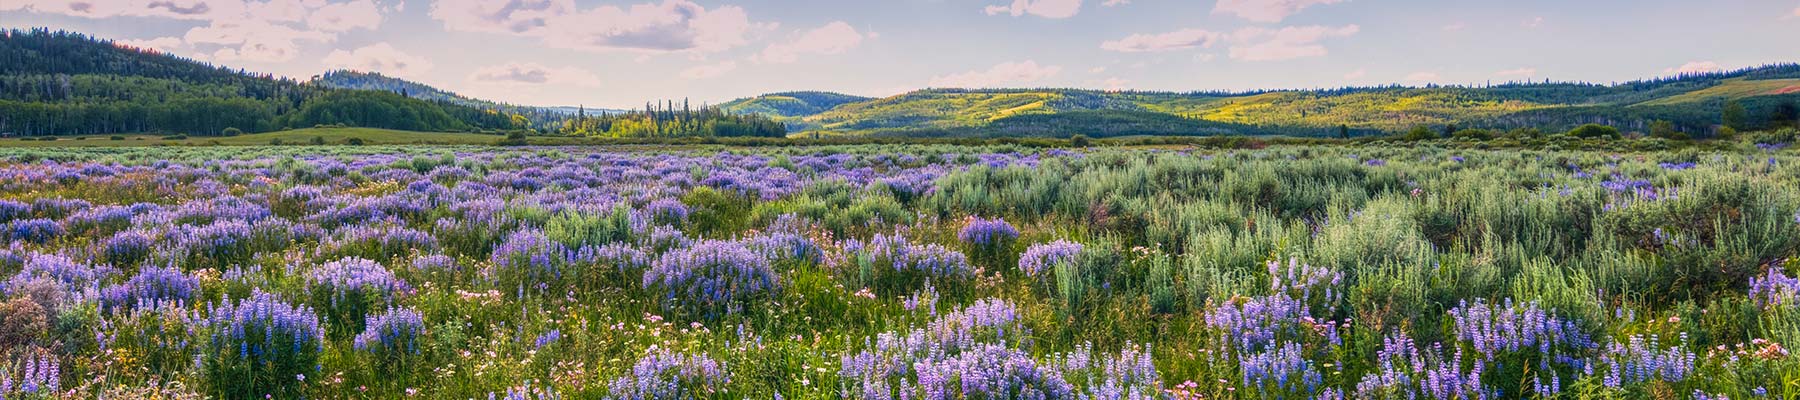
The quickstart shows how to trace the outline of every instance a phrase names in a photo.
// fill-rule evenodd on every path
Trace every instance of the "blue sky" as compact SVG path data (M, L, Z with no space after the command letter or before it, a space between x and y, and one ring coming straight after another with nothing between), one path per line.
M826 90L881 97L923 87L1066 87L1187 91L1327 87L1387 84L1463 84L1544 79L1610 82L1692 71L1800 61L1800 0L1692 1L1654 0L1547 1L1395 0L636 0L17 0L0 2L0 26L69 29L219 64L303 79L330 69L376 70L476 97L522 104L633 107L652 99L684 98L707 103L783 90Z

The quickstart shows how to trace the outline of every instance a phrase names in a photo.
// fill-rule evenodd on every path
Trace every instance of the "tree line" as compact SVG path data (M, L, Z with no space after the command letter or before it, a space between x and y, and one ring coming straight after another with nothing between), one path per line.
M579 110L575 117L564 122L556 132L567 135L579 136L629 138L684 137L785 137L788 131L784 125L766 116L751 114L733 114L715 106L691 107L685 99L678 105L673 100L647 103L643 109L624 112L602 112L597 115L589 114L584 108Z

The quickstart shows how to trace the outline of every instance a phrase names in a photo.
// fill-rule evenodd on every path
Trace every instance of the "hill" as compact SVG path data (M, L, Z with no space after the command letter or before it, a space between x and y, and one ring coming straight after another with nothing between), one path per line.
M811 91L774 93L739 99L720 104L718 107L727 112L761 114L779 118L801 117L820 113L844 104L870 100L871 98L831 92Z
M0 135L49 135L160 132L214 135L243 132L261 132L321 125L340 125L420 131L459 131L522 128L510 114L443 101L427 101L388 92L338 89L210 65L151 50L139 49L75 33L36 29L0 31Z
M814 104L787 94L775 94L734 101L732 109L774 116L794 130L824 131L839 135L967 136L1044 136L1140 134L1201 134L1224 133L1311 136L1334 134L1341 125L1359 134L1394 133L1422 125L1436 129L1449 125L1503 129L1527 127L1559 131L1588 122L1615 125L1629 131L1645 131L1653 121L1671 121L1678 129L1696 135L1710 135L1721 122L1721 112L1727 102L1737 102L1746 108L1749 119L1742 124L1753 128L1793 123L1793 105L1800 102L1800 64L1780 64L1734 71L1686 75L1608 85L1581 83L1517 83L1478 87L1449 86L1356 88L1241 92L1116 92L1073 89L927 89L885 98L850 101L811 113L819 107L773 107L766 104Z

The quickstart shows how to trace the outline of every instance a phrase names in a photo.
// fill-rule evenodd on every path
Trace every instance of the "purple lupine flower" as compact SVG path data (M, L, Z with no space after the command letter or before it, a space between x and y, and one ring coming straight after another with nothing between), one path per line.
M1034 277L1049 270L1057 264L1074 262L1084 248L1082 244L1065 240L1058 240L1051 242L1031 245L1019 258L1019 268L1027 276Z
M538 336L534 342L534 350L541 350L545 347L555 343L562 338L562 334L559 329L551 329Z
M665 223L678 224L686 221L690 213L689 208L678 199L668 198L664 198L650 202L645 209L654 220Z
M358 351L367 352L374 355L379 359L390 359L420 354L419 339L425 332L425 322L418 312L404 308L391 308L382 314L367 316L364 330L353 339L353 348Z
M265 371L275 376L295 376L315 371L319 368L318 355L322 350L324 338L317 315L308 307L290 305L274 295L256 290L250 297L234 303L229 301L212 307L206 322L210 334L202 362L209 374L224 374L242 370ZM301 383L284 380L277 382L257 381L265 387L255 384L242 389L260 393L285 392ZM228 379L222 376L213 379Z
M1780 268L1770 267L1763 277L1752 277L1749 285L1748 296L1756 305L1765 309L1773 309L1785 306L1800 305L1800 278L1789 277Z
M937 244L916 244L897 233L891 236L878 234L868 241L847 240L841 245L853 262L862 268L865 274L872 276L872 280L879 281L886 275L920 273L930 277L960 279L972 277L975 272L965 255Z
M673 250L659 257L643 275L643 286L661 288L665 299L684 302L689 305L711 307L721 306L734 307L739 302L777 289L779 278L766 259L737 242L709 240L699 242L687 247Z
M199 280L184 273L174 266L162 267L148 266L140 269L138 273L126 282L103 289L101 293L103 309L111 311L157 309L167 305L172 305L179 308L192 300L199 287Z
M730 382L730 377L723 365L704 354L683 354L652 347L647 354L635 362L629 374L613 380L608 386L608 400L638 400L661 399L706 398L714 396Z
M1594 362L1604 385L1615 388L1636 383L1657 380L1669 382L1680 382L1686 380L1694 373L1697 362L1696 354L1685 349L1688 344L1686 333L1682 333L1681 341L1667 348L1662 347L1658 335L1632 335L1623 343L1610 343Z
M460 269L459 264L456 258L447 255L439 254L432 254L419 257L413 260L412 265L416 270L423 271L456 271Z
M17 201L0 199L0 223L6 223L14 220L28 218L31 214L31 205Z
M980 247L999 247L1009 243L1018 237L1020 233L1013 225L1000 218L986 219L972 216L967 218L964 226L959 232L958 239L966 243Z
M317 266L307 274L306 288L311 297L311 304L323 310L332 324L333 332L353 334L362 330L368 314L392 305L396 298L411 290L405 282L395 277L392 272L377 262L357 257L350 257Z
M129 230L127 231L119 232L106 239L101 245L102 259L115 266L122 267L133 265L146 259L151 255L154 240L150 234L142 231Z
M774 262L789 262L816 263L822 261L823 252L811 239L797 232L777 231L772 230L755 234L743 240L746 247Z
M10 223L7 230L9 240L41 244L49 242L63 235L68 232L60 222L54 220L38 218L40 219L31 219L17 220Z

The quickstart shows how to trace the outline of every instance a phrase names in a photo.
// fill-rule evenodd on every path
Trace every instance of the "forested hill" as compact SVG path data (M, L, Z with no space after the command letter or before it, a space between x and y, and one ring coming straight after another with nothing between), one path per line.
M780 93L727 102L726 109L769 115L788 124L791 130L856 135L949 136L1187 135L1228 133L1309 136L1336 135L1343 128L1355 134L1394 133L1425 125L1437 130L1449 125L1495 129L1530 128L1561 130L1587 123L1613 124L1627 131L1644 132L1656 121L1667 121L1690 135L1706 136L1729 124L1740 131L1794 123L1796 103L1800 103L1800 64L1780 64L1734 71L1686 75L1609 85L1582 83L1517 83L1476 87L1451 86L1358 88L1240 92L1117 92L1071 89L927 89L884 98L855 100L824 107L799 95ZM1727 124L1726 108L1741 109L1741 117Z
M458 131L523 128L524 120L500 112L448 102L416 99L389 92L337 89L210 65L150 50L139 49L75 33L37 29L0 31L0 134L33 135L157 132L211 135L256 132L321 125L341 125L424 131Z
M831 92L813 91L797 91L768 94L735 100L721 104L719 107L727 112L761 114L777 118L794 117L801 117L820 113L844 104L870 100L871 98Z

